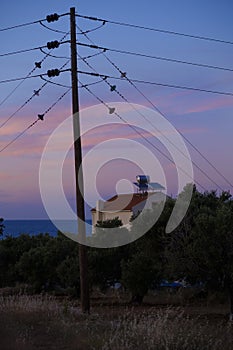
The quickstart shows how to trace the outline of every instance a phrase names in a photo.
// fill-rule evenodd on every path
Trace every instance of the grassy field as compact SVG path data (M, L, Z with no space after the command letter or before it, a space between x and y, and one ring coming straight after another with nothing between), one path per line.
M90 315L82 315L77 302L45 296L14 295L16 296L0 296L0 328L1 350L68 349L101 349L105 350L140 349L177 350L188 349L192 350L197 349L229 350L233 348L233 324L226 319L226 309L223 305L218 307L190 306L183 307L179 306L151 306L148 302L145 306L131 307L124 303L120 303L118 299L104 297L92 300L92 309Z

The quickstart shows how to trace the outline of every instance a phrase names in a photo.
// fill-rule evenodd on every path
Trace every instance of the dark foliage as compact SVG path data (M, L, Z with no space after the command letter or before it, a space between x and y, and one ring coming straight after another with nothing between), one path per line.
M181 278L192 284L202 283L208 288L227 291L233 304L233 202L229 193L224 192L218 197L215 191L200 193L194 188L193 196L187 214L176 230L170 233L165 233L165 228L173 208L175 201L168 198L162 213L156 223L150 228L146 234L129 245L113 248L100 249L94 248L88 248L88 254L90 287L98 287L102 292L119 281L132 294L132 301L141 302L148 289L157 287L163 279L175 280ZM0 240L0 287L11 286L18 284L26 284L31 286L35 292L54 290L72 291L75 296L79 295L79 273L78 244L60 234L56 237L41 234L37 236L22 235L16 238L8 237ZM116 242L125 234L130 235L136 232L139 236L145 222L149 223L156 210L156 206L151 211L144 213L145 216L136 221L132 220L132 229L129 233L118 218L104 222L99 222L96 228L96 239L100 239L102 235L108 234L107 228L119 228L113 237ZM0 219L0 234L3 229L3 220ZM185 197L185 190L181 195Z

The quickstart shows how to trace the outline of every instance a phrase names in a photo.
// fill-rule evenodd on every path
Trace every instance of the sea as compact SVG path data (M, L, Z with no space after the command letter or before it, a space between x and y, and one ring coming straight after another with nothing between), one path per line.
M58 229L51 220L4 220L3 224L5 225L2 238L9 236L16 237L17 237L22 234L34 235L43 234L47 233L48 234L54 237L58 236L57 235ZM86 220L87 224L86 227L87 235L91 235L91 220Z

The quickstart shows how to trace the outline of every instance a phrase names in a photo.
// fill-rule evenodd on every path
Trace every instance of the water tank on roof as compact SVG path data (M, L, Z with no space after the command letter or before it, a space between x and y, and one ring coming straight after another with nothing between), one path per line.
M136 179L138 183L138 184L142 185L147 184L150 182L150 177L147 175L138 175L137 174Z

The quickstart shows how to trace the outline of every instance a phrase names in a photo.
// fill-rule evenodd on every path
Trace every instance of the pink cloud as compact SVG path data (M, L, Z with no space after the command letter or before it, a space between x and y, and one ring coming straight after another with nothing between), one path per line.
M226 97L222 97L212 100L205 101L202 103L200 103L197 105L186 109L185 113L198 113L206 111L214 110L224 108L233 106L233 100L232 98L230 99Z
M94 129L89 134L84 135L82 144L84 148L91 148L97 144L110 139L117 138L124 138L134 140L139 139L143 140L142 134L145 138L150 139L161 135L156 129L151 133L144 131L140 130L140 134L133 130L128 127L121 124L110 124L112 125L107 125L103 127ZM207 131L203 128L197 127L195 128L185 128L179 131L183 134L200 133ZM172 132L167 132L162 134L165 135L171 135Z

